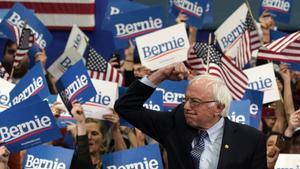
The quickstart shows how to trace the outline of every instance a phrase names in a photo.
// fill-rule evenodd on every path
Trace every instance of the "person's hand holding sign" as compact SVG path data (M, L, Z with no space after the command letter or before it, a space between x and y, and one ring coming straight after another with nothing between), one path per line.
M71 113L76 120L77 122L77 135L79 136L86 135L87 132L85 124L85 119L87 118L85 118L82 106L77 101L73 101L72 104L72 108Z

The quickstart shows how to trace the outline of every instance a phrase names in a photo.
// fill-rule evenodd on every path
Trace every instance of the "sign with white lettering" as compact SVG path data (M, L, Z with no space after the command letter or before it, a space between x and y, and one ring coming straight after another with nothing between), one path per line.
M5 110L10 107L11 103L10 105L9 93L15 86L15 84L13 84L1 78L0 79L0 87L1 85L0 90L0 112L1 112Z
M263 99L263 95L264 93L262 91L254 90L247 89L242 100L250 100L250 126L251 126L258 129L259 127L260 122L262 113L262 109L263 103L262 105Z
M146 102L143 104L143 108L144 107L147 109L158 111L162 111L164 110L163 103L163 92L158 90L157 90L155 91L154 91L150 98L148 98Z
M65 104L69 111L71 110L71 103L75 100L76 100L81 103L84 103L96 95L96 91L87 72L87 70L82 61L80 60L66 71L57 82L56 86L64 104Z
M185 93L188 83L188 81L187 80L179 81L174 81L166 80L162 82L156 90L159 91L161 91L163 94L163 103L164 111L172 111L172 109L183 102L185 98Z
M186 31L184 22L158 31L141 36L136 38L136 42L139 55L142 65L143 65L152 70L155 70L164 67L173 63L180 62L187 60L187 55L189 47L189 42Z
M113 113L113 107L116 100L118 96L118 84L113 82L104 81L95 79L92 79L92 82L95 87L97 94L93 97L87 102L82 105L84 110L85 116L88 117L98 119L103 119L103 115Z
M40 96L41 99L47 98L50 94L48 87L47 82L44 75L41 63L39 61L33 68L29 70L26 74L15 87L11 90L10 94L11 104L15 105L27 99L32 96L36 95L36 94Z
M246 25L245 20L247 15L248 9L245 3L243 3L234 13L230 15L230 17L225 20L218 28L215 32L216 38L217 36L218 43L220 47L224 54L225 53L229 51L232 50L232 47L239 36L244 33L246 29Z
M65 71L69 69L69 68L80 60L83 59L82 55L81 55L73 48L69 48L68 50L64 52L61 56L56 59L48 69L48 72L56 78L58 79L62 76Z
M109 0L107 6L105 14L105 18L107 19L111 19L111 16L120 14L127 13L129 12L138 10L147 8L149 6L147 6L143 4L127 0L121 0L123 1L115 0Z
M27 150L26 155L23 162L23 168L26 169L69 169L71 164L71 161L73 156L74 150L59 147L55 146L43 145L39 145L41 146L34 147Z
M248 100L244 100L240 101L232 101L230 105L230 107L228 113L228 118L232 121L236 122L237 123L243 124L250 125L250 115L249 111L250 107L250 101Z
M145 146L127 150L102 155L103 167L103 168L108 169L121 169L132 168L136 169L140 168L147 169L158 169L163 168L159 147L157 144L152 144Z
M60 138L61 136L55 120L49 107L46 101L37 102L30 104L26 104L26 109L24 104L15 106L1 113L0 114L0 139L5 143L4 145L12 152L16 152L54 140ZM29 99L24 102L28 102L32 99Z
M202 28L203 21L208 0L172 0L170 1L171 11L173 15L178 16L179 13L182 12L188 16L188 18L187 23L200 29Z
M51 34L48 30L39 19L35 16L34 12L31 11L27 9L20 3L14 3L16 4L12 7L3 20L0 25L0 32L1 32L8 38L16 42L17 41L13 27L15 27L20 30L26 25L26 29L27 28L31 29L34 35L35 39L33 46L31 50L39 51L39 49L43 49L50 45L50 42L51 44L53 38Z
M300 154L279 154L278 158L275 165L275 169L298 169L300 165Z
M287 63L283 62L283 64L287 64L289 69L294 71L298 71L299 73L300 69L300 64L298 63Z
M275 76L273 65L272 63L268 63L268 64L263 65L248 69L244 70L243 72L247 75L248 79L248 89L257 90L264 92L263 103L263 104L279 100L280 98L279 92Z
M109 29L111 30L115 41L115 48L118 49L127 48L128 46L128 42L131 38L133 41L135 37L148 33L161 29L166 26L164 19L163 11L162 7L150 7L148 8L142 9L122 14L115 15L111 16L110 22L107 23L111 26L113 27Z
M57 118L56 121L59 128L66 128L70 122L71 123L76 124L77 120L76 122L76 119L70 116L61 116Z
M80 29L77 25L73 25L71 32L69 36L68 41L65 48L65 52L68 51L69 48L74 48L82 57L83 55L85 50L88 44L89 40L88 36L81 31Z
M260 15L265 11L267 10L271 15L274 19L274 20L285 23L289 23L291 11L293 0L261 0L261 5L260 12L259 16Z
M103 20L102 27L103 30L111 31L112 26L110 25L111 16L122 14L135 11L138 10L144 9L150 7L143 4L135 2L128 0L121 0L123 1L117 0L109 0L107 6L105 14L105 19Z

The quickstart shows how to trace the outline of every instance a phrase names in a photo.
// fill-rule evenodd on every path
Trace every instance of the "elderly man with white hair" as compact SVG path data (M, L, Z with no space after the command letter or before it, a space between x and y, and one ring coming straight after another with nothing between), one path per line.
M119 99L115 105L115 110L124 118L132 124L162 144L167 149L169 168L173 169L263 169L267 168L266 157L266 141L264 135L259 131L251 127L230 121L227 117L228 108L232 99L229 91L223 81L216 77L209 75L202 75L194 77L189 83L186 92L185 102L176 107L172 112L164 112L154 111L143 108L143 104L151 95L155 90L159 83L167 79L172 80L181 80L187 77L188 71L184 64L180 63L162 68L140 80L135 81L129 88L126 94Z

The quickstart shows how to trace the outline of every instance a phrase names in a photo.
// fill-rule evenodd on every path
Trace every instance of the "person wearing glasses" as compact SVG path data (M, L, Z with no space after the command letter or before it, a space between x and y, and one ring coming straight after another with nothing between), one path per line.
M151 95L155 90L159 83L165 80L184 80L188 75L188 71L183 63L178 63L167 66L156 71L140 80L136 80L129 88L126 94L117 100L115 104L115 109L122 117L145 133L159 142L166 148L168 156L168 164L170 169L263 169L267 168L266 155L266 140L262 132L250 127L230 121L227 117L228 108L232 99L229 91L223 81L215 76L205 75L196 76L190 80L186 92L185 102L176 107L172 112L162 112L150 110L143 108L143 104Z

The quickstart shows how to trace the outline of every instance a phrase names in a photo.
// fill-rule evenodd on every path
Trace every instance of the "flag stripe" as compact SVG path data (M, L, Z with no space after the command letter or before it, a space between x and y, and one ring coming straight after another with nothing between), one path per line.
M295 56L290 55L290 52L289 54L285 53L286 54L274 52L270 50L263 49L259 49L258 56L257 54L258 59L273 60L275 60L287 62L291 62L300 63L300 56L294 55Z
M209 69L208 73L213 76L221 78L225 83L231 94L234 99L238 100L242 98L244 94L248 84L248 79L246 75L236 66L230 58L226 56L222 56L221 52L218 53L217 49L213 46L209 47L210 57L210 61L209 65L206 65L208 54L207 56L208 44L204 43L197 42L191 50L190 48L187 64L195 71L199 74L206 74L206 70ZM239 58L239 64L245 62L244 58Z
M22 3L26 8L33 9L36 14L42 13L45 14L80 14L78 15L85 14L94 14L95 12L95 8L94 3L69 3L48 3L42 2L44 3L36 2L24 2ZM0 8L11 8L14 4L16 2L8 2L4 3L0 3Z
M285 36L270 43L259 49L258 56L259 59L276 60L288 62L292 62L299 63L300 57L300 31Z
M36 15L49 29L60 30L69 30L74 24L78 25L81 29L86 30L91 30L95 29L95 0L37 0L0 0L0 8L4 9L8 9L12 7L15 2L20 2L29 9L33 9Z
M286 36L279 39L267 45L266 48L267 48L275 52L280 52L290 44L298 38L300 37L300 32L298 31L299 32L295 32L289 35L286 35Z

